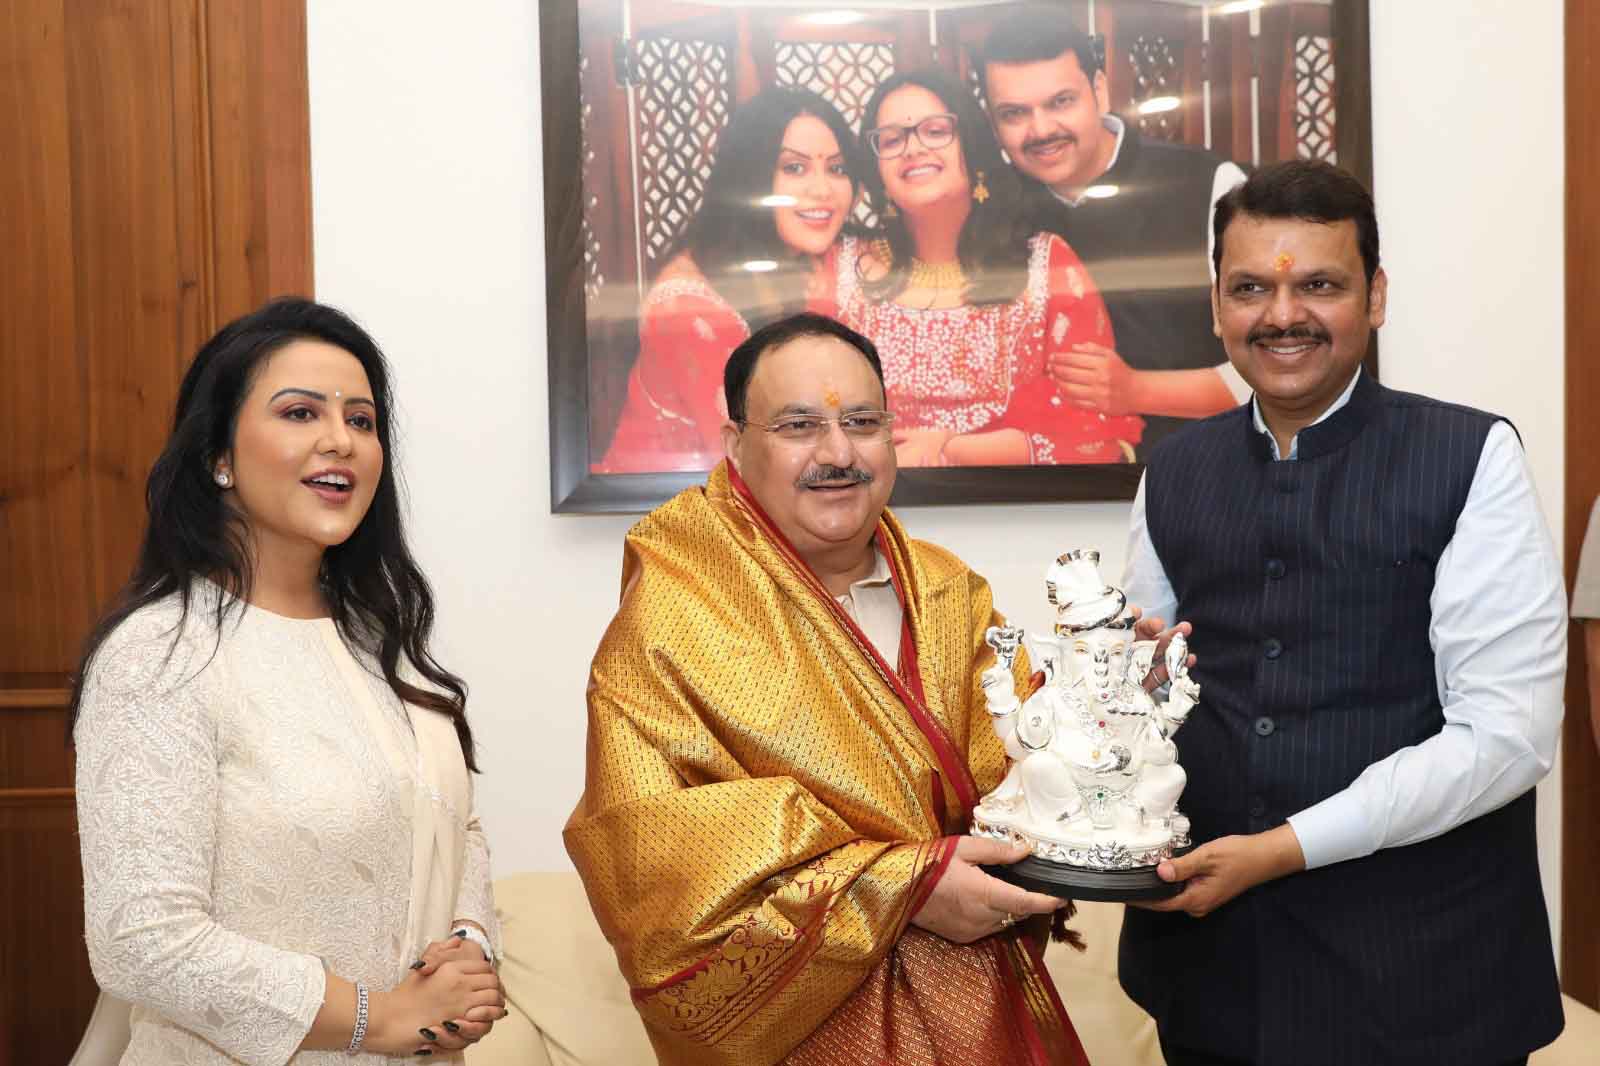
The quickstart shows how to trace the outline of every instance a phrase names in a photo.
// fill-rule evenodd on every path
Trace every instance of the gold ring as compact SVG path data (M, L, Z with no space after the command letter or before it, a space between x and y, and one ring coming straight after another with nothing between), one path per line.
M1000 929L1006 929L1013 925L1018 919L1010 913L1006 913L1000 920Z

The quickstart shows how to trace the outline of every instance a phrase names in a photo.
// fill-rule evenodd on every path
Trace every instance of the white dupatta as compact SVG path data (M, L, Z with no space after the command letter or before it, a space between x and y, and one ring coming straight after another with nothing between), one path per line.
M414 733L418 757L408 759L396 735L396 724L375 698L366 671L347 648L331 618L318 627L354 701L363 710L396 779L411 783L411 816L413 832L411 893L407 914L405 942L408 960L419 958L428 943L446 936L454 919L464 860L467 826L471 808L470 782L453 721L445 714L410 704L402 704Z

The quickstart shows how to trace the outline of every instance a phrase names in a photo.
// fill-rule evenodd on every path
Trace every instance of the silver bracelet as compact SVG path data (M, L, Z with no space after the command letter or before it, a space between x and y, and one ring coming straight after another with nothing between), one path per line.
M458 937L469 940L479 947L486 960L492 963L495 961L492 947L486 936L478 930L470 926L461 926L454 929L452 935Z
M360 1051L367 1031L369 1008L369 992L367 986L358 980L356 986L357 1001L355 1022L350 1042L346 1050L347 1054L354 1055Z

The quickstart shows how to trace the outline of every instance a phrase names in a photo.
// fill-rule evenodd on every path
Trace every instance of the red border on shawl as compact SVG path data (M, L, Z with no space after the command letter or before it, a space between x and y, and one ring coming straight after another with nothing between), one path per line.
M931 731L937 735L928 737L943 765L946 752L963 773L952 778L952 784L963 807L964 818L968 823L979 799L975 780L971 776L970 768L959 758L953 742L943 727L926 709L926 694L921 675L906 597L901 576L895 565L893 553L887 550L888 538L881 525L876 535L881 551L890 566L892 583L902 606L902 644L911 648L911 655L902 654L906 669L908 689L915 694L917 701L911 708L914 715L920 712L926 719L926 724L919 719L918 724L926 736ZM942 788L938 799L942 814L943 800Z
M943 873L954 853L955 838L943 838L919 845L919 854L930 847L942 848L948 840L949 846L941 857L935 860L936 865L924 875L924 879L931 886ZM803 964L809 962L814 950L802 958L797 958L789 964L774 986L765 992L755 1007L759 1006L778 994L795 978ZM897 917L896 924L903 932L905 927L899 923L902 916L907 923L921 905L923 895L919 886L918 894L909 898ZM852 878L852 884L835 895L845 893L855 882ZM823 924L831 911L831 907L823 916ZM892 943L889 950L893 950Z
M1032 960L1036 969L1035 977L1048 993L1049 1000L1065 1032L1070 1035L1078 1055L1078 1061L1086 1066L1089 1062L1086 1051L1055 986L1054 980L1050 976L1044 958L1044 946L1028 936L1023 936L1020 941L1022 949Z
M925 875L907 907L908 918L914 918L946 872L955 853L959 838L952 836L946 836L939 841L940 853L934 865Z
M1018 972L1011 946L1016 945L1032 959L1027 947L1017 942L1026 938L1026 934L1019 928L1000 933L991 939L989 949L995 953L998 976L1005 996L1011 1006L1013 1018L1017 1020L1017 1034L1026 1045L1029 1062L1034 1066L1059 1066L1051 1063L1046 1052L1024 989L1022 976ZM1076 1041L1076 1032L1063 1014L1062 1019Z
M717 961L721 953L720 946L701 959L661 982L651 986L630 989L630 998L639 1001L664 991L693 977ZM807 942L827 917L828 905L818 909L816 916L805 926L796 928L794 951L798 949ZM837 893L831 893L827 899L829 903Z

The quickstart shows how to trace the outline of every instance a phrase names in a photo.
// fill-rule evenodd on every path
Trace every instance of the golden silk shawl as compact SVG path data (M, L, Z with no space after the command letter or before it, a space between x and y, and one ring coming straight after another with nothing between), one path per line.
M990 655L982 635L996 621L987 584L947 551L911 539L887 511L876 534L906 611L900 664L887 665L758 507L736 475L722 463L704 486L685 491L634 526L625 543L621 605L593 661L589 684L587 786L563 836L662 1063L758 1066L774 1063L1082 1063L1084 1054L1042 965L1042 922L962 947L908 924L966 831L972 806L1005 772L1005 756L984 712L978 674Z

